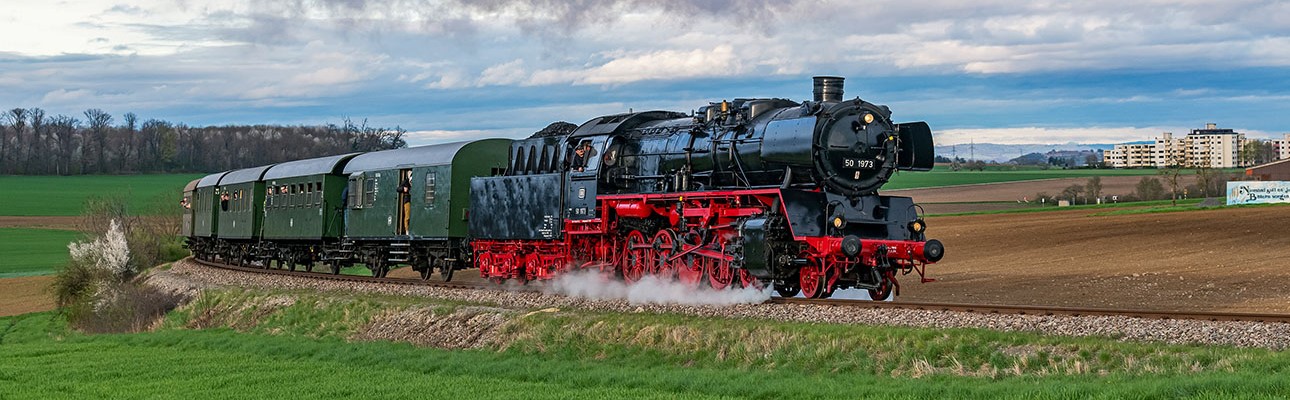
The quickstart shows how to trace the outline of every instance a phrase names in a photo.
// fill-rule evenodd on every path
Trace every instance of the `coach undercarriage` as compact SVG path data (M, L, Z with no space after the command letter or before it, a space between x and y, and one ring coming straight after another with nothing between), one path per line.
M402 265L410 266L426 281L437 275L444 281L451 280L455 269L462 269L465 261L460 240L427 239L357 240L334 241L286 240L235 240L211 238L191 238L187 245L196 258L207 260L218 260L236 266L311 271L320 266L324 272L339 274L343 268L362 264L376 277L385 277L390 270Z

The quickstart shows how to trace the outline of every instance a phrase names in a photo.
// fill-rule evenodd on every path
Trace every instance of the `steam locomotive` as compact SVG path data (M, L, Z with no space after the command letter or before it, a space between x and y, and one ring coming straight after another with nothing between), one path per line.
M836 289L863 288L876 300L900 293L896 275L916 272L925 282L925 266L944 257L944 245L926 237L921 211L910 198L878 195L877 191L897 170L924 171L933 168L934 148L930 129L925 122L894 123L889 108L857 99L844 100L842 77L815 77L813 101L799 102L783 99L738 99L709 104L691 113L648 111L597 117L579 126L554 124L526 139L507 142L495 139L323 158L261 167L259 181L246 179L257 171L224 173L243 178L224 186L214 175L192 183L185 194L197 200L199 212L191 212L190 244L198 257L227 258L244 263L306 265L322 262L333 270L362 262L378 277L394 265L409 264L427 279L437 270L447 280L455 270L473 267L492 282L546 280L574 270L596 269L633 283L647 275L715 288L773 286L781 296L829 297ZM222 227L200 229L203 219L212 218L206 225L219 226L221 193L248 182L260 182L266 194L234 209L263 210L262 226L242 227L252 232L284 231L267 226L303 224L316 209L315 219L329 223L302 235L219 236ZM287 221L274 218L282 204L308 204ZM270 181L297 182L296 175L316 184L293 186ZM293 203L296 191L317 197Z

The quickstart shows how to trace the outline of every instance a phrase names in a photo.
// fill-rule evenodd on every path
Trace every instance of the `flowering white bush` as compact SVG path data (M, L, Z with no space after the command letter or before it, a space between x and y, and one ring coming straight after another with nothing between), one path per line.
M116 220L112 220L108 230L103 236L86 243L79 242L69 243L69 249L70 255L74 262L89 266L109 272L118 277L129 277L135 272L129 262L130 254L125 234Z

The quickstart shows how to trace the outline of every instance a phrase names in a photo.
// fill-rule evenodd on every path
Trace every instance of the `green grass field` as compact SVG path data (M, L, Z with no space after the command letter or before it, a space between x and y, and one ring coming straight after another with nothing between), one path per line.
M0 228L0 278L53 274L56 268L66 264L69 258L67 244L80 238L80 233L72 231L43 229L13 228Z
M157 174L144 175L42 176L0 176L0 211L0 216L75 216L81 213L85 199L94 196L122 196L133 213L142 214L149 212L155 201L166 200L176 205L185 184L204 175L198 174Z
M384 312L411 307L432 307L436 313L472 312L474 306L395 296L321 296L288 292L218 292L170 315L158 332L88 336L70 331L53 312L0 318L0 396L7 399L82 398L277 398L281 397L482 398L880 398L1173 399L1281 398L1290 393L1290 353L1257 349L1122 342L1112 338L1071 338L971 329L932 329L796 323L647 314L610 314L572 310L545 312L508 311L510 322L495 332L498 342L475 350L443 350L382 341L354 341L350 335ZM269 305L284 295L297 298L292 305Z

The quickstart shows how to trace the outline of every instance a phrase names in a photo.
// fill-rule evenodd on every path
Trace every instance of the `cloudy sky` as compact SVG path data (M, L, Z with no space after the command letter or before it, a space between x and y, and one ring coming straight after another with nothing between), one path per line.
M557 119L579 123L597 115L651 109L690 111L711 101L741 97L810 98L812 75L845 75L847 95L891 106L897 121L927 120L937 132L938 143L1104 143L1148 139L1162 131L1184 132L1211 122L1265 138L1290 131L1290 1L1070 1L610 0L383 0L81 0L9 0L0 21L0 107L41 107L51 114L77 115L89 107L197 125L258 123L309 124L337 122L346 117L409 130L412 145L486 136L522 137Z

